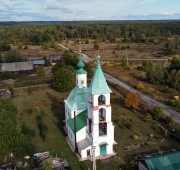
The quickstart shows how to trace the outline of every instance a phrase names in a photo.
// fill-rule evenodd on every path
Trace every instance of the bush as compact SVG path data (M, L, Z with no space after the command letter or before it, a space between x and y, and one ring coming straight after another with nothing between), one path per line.
M148 113L147 112L145 119L147 121L152 121L152 115Z
M26 110L28 114L32 114L33 113L33 109L31 108L30 108Z
M173 107L179 110L180 110L180 100L172 100L171 104L172 104Z
M14 85L12 84L6 84L6 88L10 91L12 96L14 95Z
M154 119L158 121L159 120L162 118L163 114L163 109L161 107L157 106L156 105L153 109L153 115Z
M152 133L150 134L149 135L150 138L154 138L154 134Z
M45 76L45 72L43 66L38 66L36 69L37 76L40 77L44 77Z
M162 134L165 138L168 137L169 134L167 129L162 129Z
M132 139L133 137L133 140L139 140L139 136L137 135L133 135Z
M34 138L35 132L35 130L33 129L31 129L24 124L26 123L23 123L21 127L22 131L22 133L28 137L30 140L33 136Z
M144 90L144 84L140 82L139 82L136 87L138 90Z
M172 126L173 121L171 117L166 117L166 119L165 120L168 125L168 126Z
M1 44L0 42L0 51L7 51L11 50L11 45L6 42L2 42Z
M39 116L36 116L37 125L38 127L40 136L43 140L44 141L45 141L47 133L48 128L47 127L42 118L43 118L42 115L37 115Z
M5 80L8 79L12 79L13 78L13 74L11 72L7 71L6 71L2 73L1 74L1 79Z
M169 94L173 93L174 90L170 88L167 86L165 86L162 91Z

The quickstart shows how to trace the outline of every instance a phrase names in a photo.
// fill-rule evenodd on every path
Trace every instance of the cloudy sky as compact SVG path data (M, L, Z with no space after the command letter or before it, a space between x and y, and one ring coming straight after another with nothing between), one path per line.
M84 20L134 20L139 19L137 20L145 19L143 20L150 19L180 19L180 0L0 0L0 21L61 21Z

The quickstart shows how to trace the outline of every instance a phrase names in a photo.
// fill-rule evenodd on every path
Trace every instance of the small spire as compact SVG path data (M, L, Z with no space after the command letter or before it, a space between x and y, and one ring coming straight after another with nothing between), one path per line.
M83 68L85 66L83 60L82 59L82 55L80 55L79 61L77 65L79 68Z
M98 54L97 58L98 62L98 66L100 63L100 58L101 58L99 54Z

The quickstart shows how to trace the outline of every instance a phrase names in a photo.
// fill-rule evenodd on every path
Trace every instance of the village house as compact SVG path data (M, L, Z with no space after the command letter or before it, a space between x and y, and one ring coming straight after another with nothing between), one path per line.
M97 58L98 62L93 78L89 87L87 87L87 73L84 69L84 64L81 56L77 65L79 70L76 70L76 85L68 97L65 101L65 127L68 137L68 142L73 150L81 156L81 160L90 159L93 153L96 159L101 158L107 157L115 154L113 149L113 145L117 142L114 141L114 126L111 119L111 114L110 93L112 92L108 86L101 67L100 62L100 57L98 54Z
M45 60L44 59L41 59L37 60L32 60L33 65L36 66L41 66L45 65Z
M21 62L5 63L1 63L0 66L0 70L1 74L3 72L9 71L10 72L20 72L18 71L27 72L32 72L34 70L33 63L30 61L23 61L25 62Z

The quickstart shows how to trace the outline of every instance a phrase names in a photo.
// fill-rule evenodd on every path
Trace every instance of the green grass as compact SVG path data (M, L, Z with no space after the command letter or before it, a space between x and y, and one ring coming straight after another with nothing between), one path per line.
M18 118L17 118L20 123L25 122L26 126L35 130L35 135L32 140L37 152L46 151L50 151L53 156L57 155L66 159L71 167L72 170L81 170L91 168L92 170L92 161L86 161L82 162L78 161L76 157L69 147L65 139L66 135L63 128L64 112L64 104L63 100L68 96L68 93L58 93L50 89L46 90L41 90L35 91L31 94L26 93L22 93L18 96L13 99L19 110ZM130 110L125 108L120 100L118 95L111 95L112 107L112 111L113 113L112 118L116 123L117 125L115 129L115 139L118 143L118 145L115 145L116 156L109 159L109 161L97 161L97 169L100 170L118 169L119 165L126 163L129 158L135 155L140 154L145 152L147 153L162 150L177 148L178 144L177 142L171 139L167 139L164 143L157 144L152 146L148 146L133 150L129 151L124 151L122 147L132 144L148 140L148 136L151 132L159 139L161 135L151 128L152 123L144 121L144 117L140 112L134 113ZM48 128L48 131L45 142L41 139L36 122L36 116L40 114L40 111L43 116L43 119ZM128 129L117 124L117 118L119 117L131 120L132 128ZM136 133L140 135L143 138L135 142L132 138L132 135L137 134ZM29 112L29 109L33 109L33 113Z
M14 98L14 102L18 105L19 111L18 119L21 123L24 122L30 128L34 129L36 132L35 136L33 137L32 141L36 148L37 153L38 152L45 151L50 151L52 155L57 155L66 159L73 169L82 169L84 163L83 162L79 162L70 149L67 143L65 138L65 134L63 128L63 124L62 120L64 120L64 110L62 101L64 100L67 95L68 94L59 94L51 90L47 90L45 91L37 91L32 93L34 94L23 93L19 96ZM45 112L43 116L43 119L48 128L48 131L45 142L40 138L38 129L36 123L36 117L39 113L40 110L45 110ZM27 108L31 108L33 109L33 113L27 113Z

